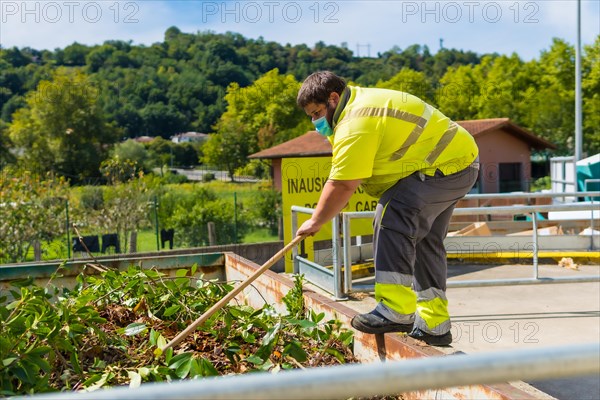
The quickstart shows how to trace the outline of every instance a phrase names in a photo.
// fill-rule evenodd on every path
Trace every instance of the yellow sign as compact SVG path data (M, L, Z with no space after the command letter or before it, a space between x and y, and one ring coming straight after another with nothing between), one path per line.
M284 232L284 239L286 243L292 240L293 233L291 223L291 206L293 205L311 208L315 208L324 185L328 178L331 167L331 157L309 157L305 158L282 158L281 171ZM366 194L359 187L342 212L355 211L374 211L378 200ZM299 255L314 262L314 241L332 240L331 221L320 230L318 234L303 241L299 248ZM371 235L373 232L371 219L357 219L352 223L351 232L353 236L362 235ZM293 272L292 258L291 253L286 256L286 272ZM311 216L300 212L298 218L298 227Z

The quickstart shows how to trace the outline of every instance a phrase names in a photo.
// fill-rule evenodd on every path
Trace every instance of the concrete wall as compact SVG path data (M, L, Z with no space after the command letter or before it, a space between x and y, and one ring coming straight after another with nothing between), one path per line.
M187 249L178 251L178 254L186 254L187 252L196 254L209 253L220 253L231 252L235 255L251 261L257 264L262 265L280 250L284 247L283 241L276 241L274 242L257 243L247 244L239 244L221 245ZM270 269L276 272L283 272L285 267L284 260L280 260ZM166 252L161 252L157 254L162 254Z
M273 242L243 244L234 244L210 246L179 249L150 252L97 257L97 260L132 257L136 258L141 257L157 257L177 255L217 253L232 252L241 256L258 264L262 264L284 247L283 241L275 241ZM280 261L270 268L276 272L280 272L284 270L284 262Z

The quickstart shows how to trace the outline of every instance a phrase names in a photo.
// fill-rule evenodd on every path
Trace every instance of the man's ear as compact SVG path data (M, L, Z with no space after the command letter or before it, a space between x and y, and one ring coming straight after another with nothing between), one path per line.
M329 97L328 102L331 102L332 104L332 108L336 108L338 104L340 99L340 95L336 92L332 92Z

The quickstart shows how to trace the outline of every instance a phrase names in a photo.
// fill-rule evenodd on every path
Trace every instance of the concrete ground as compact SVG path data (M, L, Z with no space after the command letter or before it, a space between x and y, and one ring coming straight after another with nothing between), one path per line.
M600 344L600 282L482 287L449 288L447 294L453 325L452 329L454 340L451 348L446 349L449 353L460 351L465 353L488 352L539 347L566 346L573 344L592 343ZM541 391L561 400L600 400L600 376L582 377L529 383ZM449 266L449 281L464 280L528 278L533 276L533 267L529 265L473 265L456 263ZM579 270L563 268L556 265L539 265L539 277L600 276L600 266L590 265L579 266ZM372 296L358 295L344 304L361 312L369 312L376 302Z
M582 343L597 343L600 347L600 282L586 283L570 283L468 288L452 288L448 290L449 307L453 320L454 348L466 353L540 347L565 346ZM583 377L535 382L527 382L538 389L560 400L600 400L600 376ZM507 265L489 267L468 265L450 265L449 270L449 280L525 278L533 276L533 266ZM600 270L599 266L579 266L579 270L572 270L553 265L542 265L539 269L539 277L599 276Z

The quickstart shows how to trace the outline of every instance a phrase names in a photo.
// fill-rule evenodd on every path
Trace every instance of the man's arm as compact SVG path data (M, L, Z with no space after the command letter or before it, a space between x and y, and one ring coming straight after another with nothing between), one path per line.
M310 219L304 222L297 232L297 235L313 235L317 233L323 225L330 220L344 208L352 195L359 185L362 180L328 180L324 186L316 208L314 213Z

